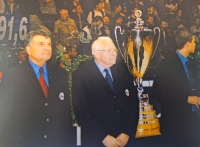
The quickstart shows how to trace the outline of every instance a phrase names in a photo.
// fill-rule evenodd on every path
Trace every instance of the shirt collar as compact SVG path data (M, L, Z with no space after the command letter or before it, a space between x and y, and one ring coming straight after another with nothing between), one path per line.
M182 64L185 65L188 60L188 58L186 58L181 54L177 51L176 52L181 60Z
M105 68L100 65L95 59L94 61L102 74L104 71L104 69L108 69L108 72L111 73L111 72L110 68Z
M41 66L39 66L31 61L32 60L28 60L34 71L36 75L36 76L40 75L39 71L40 67ZM43 70L43 74L46 75L47 75L47 70L46 63L42 66Z

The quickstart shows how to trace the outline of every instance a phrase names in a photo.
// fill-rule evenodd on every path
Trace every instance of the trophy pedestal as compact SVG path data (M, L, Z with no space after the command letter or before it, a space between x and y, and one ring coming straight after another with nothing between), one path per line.
M139 119L138 123L137 130L135 138L145 137L152 136L161 135L160 130L160 126L157 116L156 118L155 110L153 110L153 106L151 105L147 105L149 106L140 106Z

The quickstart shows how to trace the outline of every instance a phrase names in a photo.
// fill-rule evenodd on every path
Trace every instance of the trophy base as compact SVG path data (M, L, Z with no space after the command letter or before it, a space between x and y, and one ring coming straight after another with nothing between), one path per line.
M135 138L147 137L152 136L154 136L161 135L160 131L160 127L152 129L150 129L140 130L139 132L138 128L135 136Z

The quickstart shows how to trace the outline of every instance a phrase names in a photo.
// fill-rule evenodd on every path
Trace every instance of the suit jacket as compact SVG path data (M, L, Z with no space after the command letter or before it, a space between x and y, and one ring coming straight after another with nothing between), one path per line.
M66 71L56 66L51 64L47 64L48 76L49 84L48 95L48 101L45 97L39 82L29 62L27 61L17 66L15 66L4 72L2 80L0 87L0 146L30 147L53 146L73 146L73 134L70 109L69 92L67 76ZM64 95L64 99L60 96Z
M139 102L136 94L136 90L134 89L133 80L131 76L127 70L116 65L112 66L111 69L113 81L116 93L112 91L112 90L105 79L101 73L93 60L91 60L83 65L76 71L73 74L72 90L73 104L75 114L79 124L81 125L82 133L81 135L82 139L82 146L87 147L93 146L96 147L103 146L102 141L108 134L117 137L119 134L124 133L128 135L133 139L135 135L138 118Z
M192 143L196 142L195 136L198 132L199 125L197 125L198 119L192 111L192 105L187 103L188 97L194 95L199 96L200 92L200 83L197 70L197 66L193 60L190 60L190 65L193 78L196 86L195 94L192 93L189 82L185 70L179 57L175 51L171 56L163 60L160 64L157 75L154 82L153 87L153 96L157 102L161 103L161 128L162 138L168 143L163 145L173 146L171 145L182 146L192 146Z

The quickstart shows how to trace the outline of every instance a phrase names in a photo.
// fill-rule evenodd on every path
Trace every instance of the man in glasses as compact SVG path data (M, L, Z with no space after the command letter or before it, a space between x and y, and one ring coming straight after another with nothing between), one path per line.
M125 69L116 64L117 50L112 40L108 37L100 37L92 43L92 54L94 58L90 61L85 63L79 69L73 73L72 80L72 86L73 106L76 117L78 122L81 127L81 143L83 147L100 147L104 146L109 147L113 147L130 146L131 142L135 135L138 118L138 105L139 105L135 89L134 90L133 80L132 76L127 72L127 69Z

